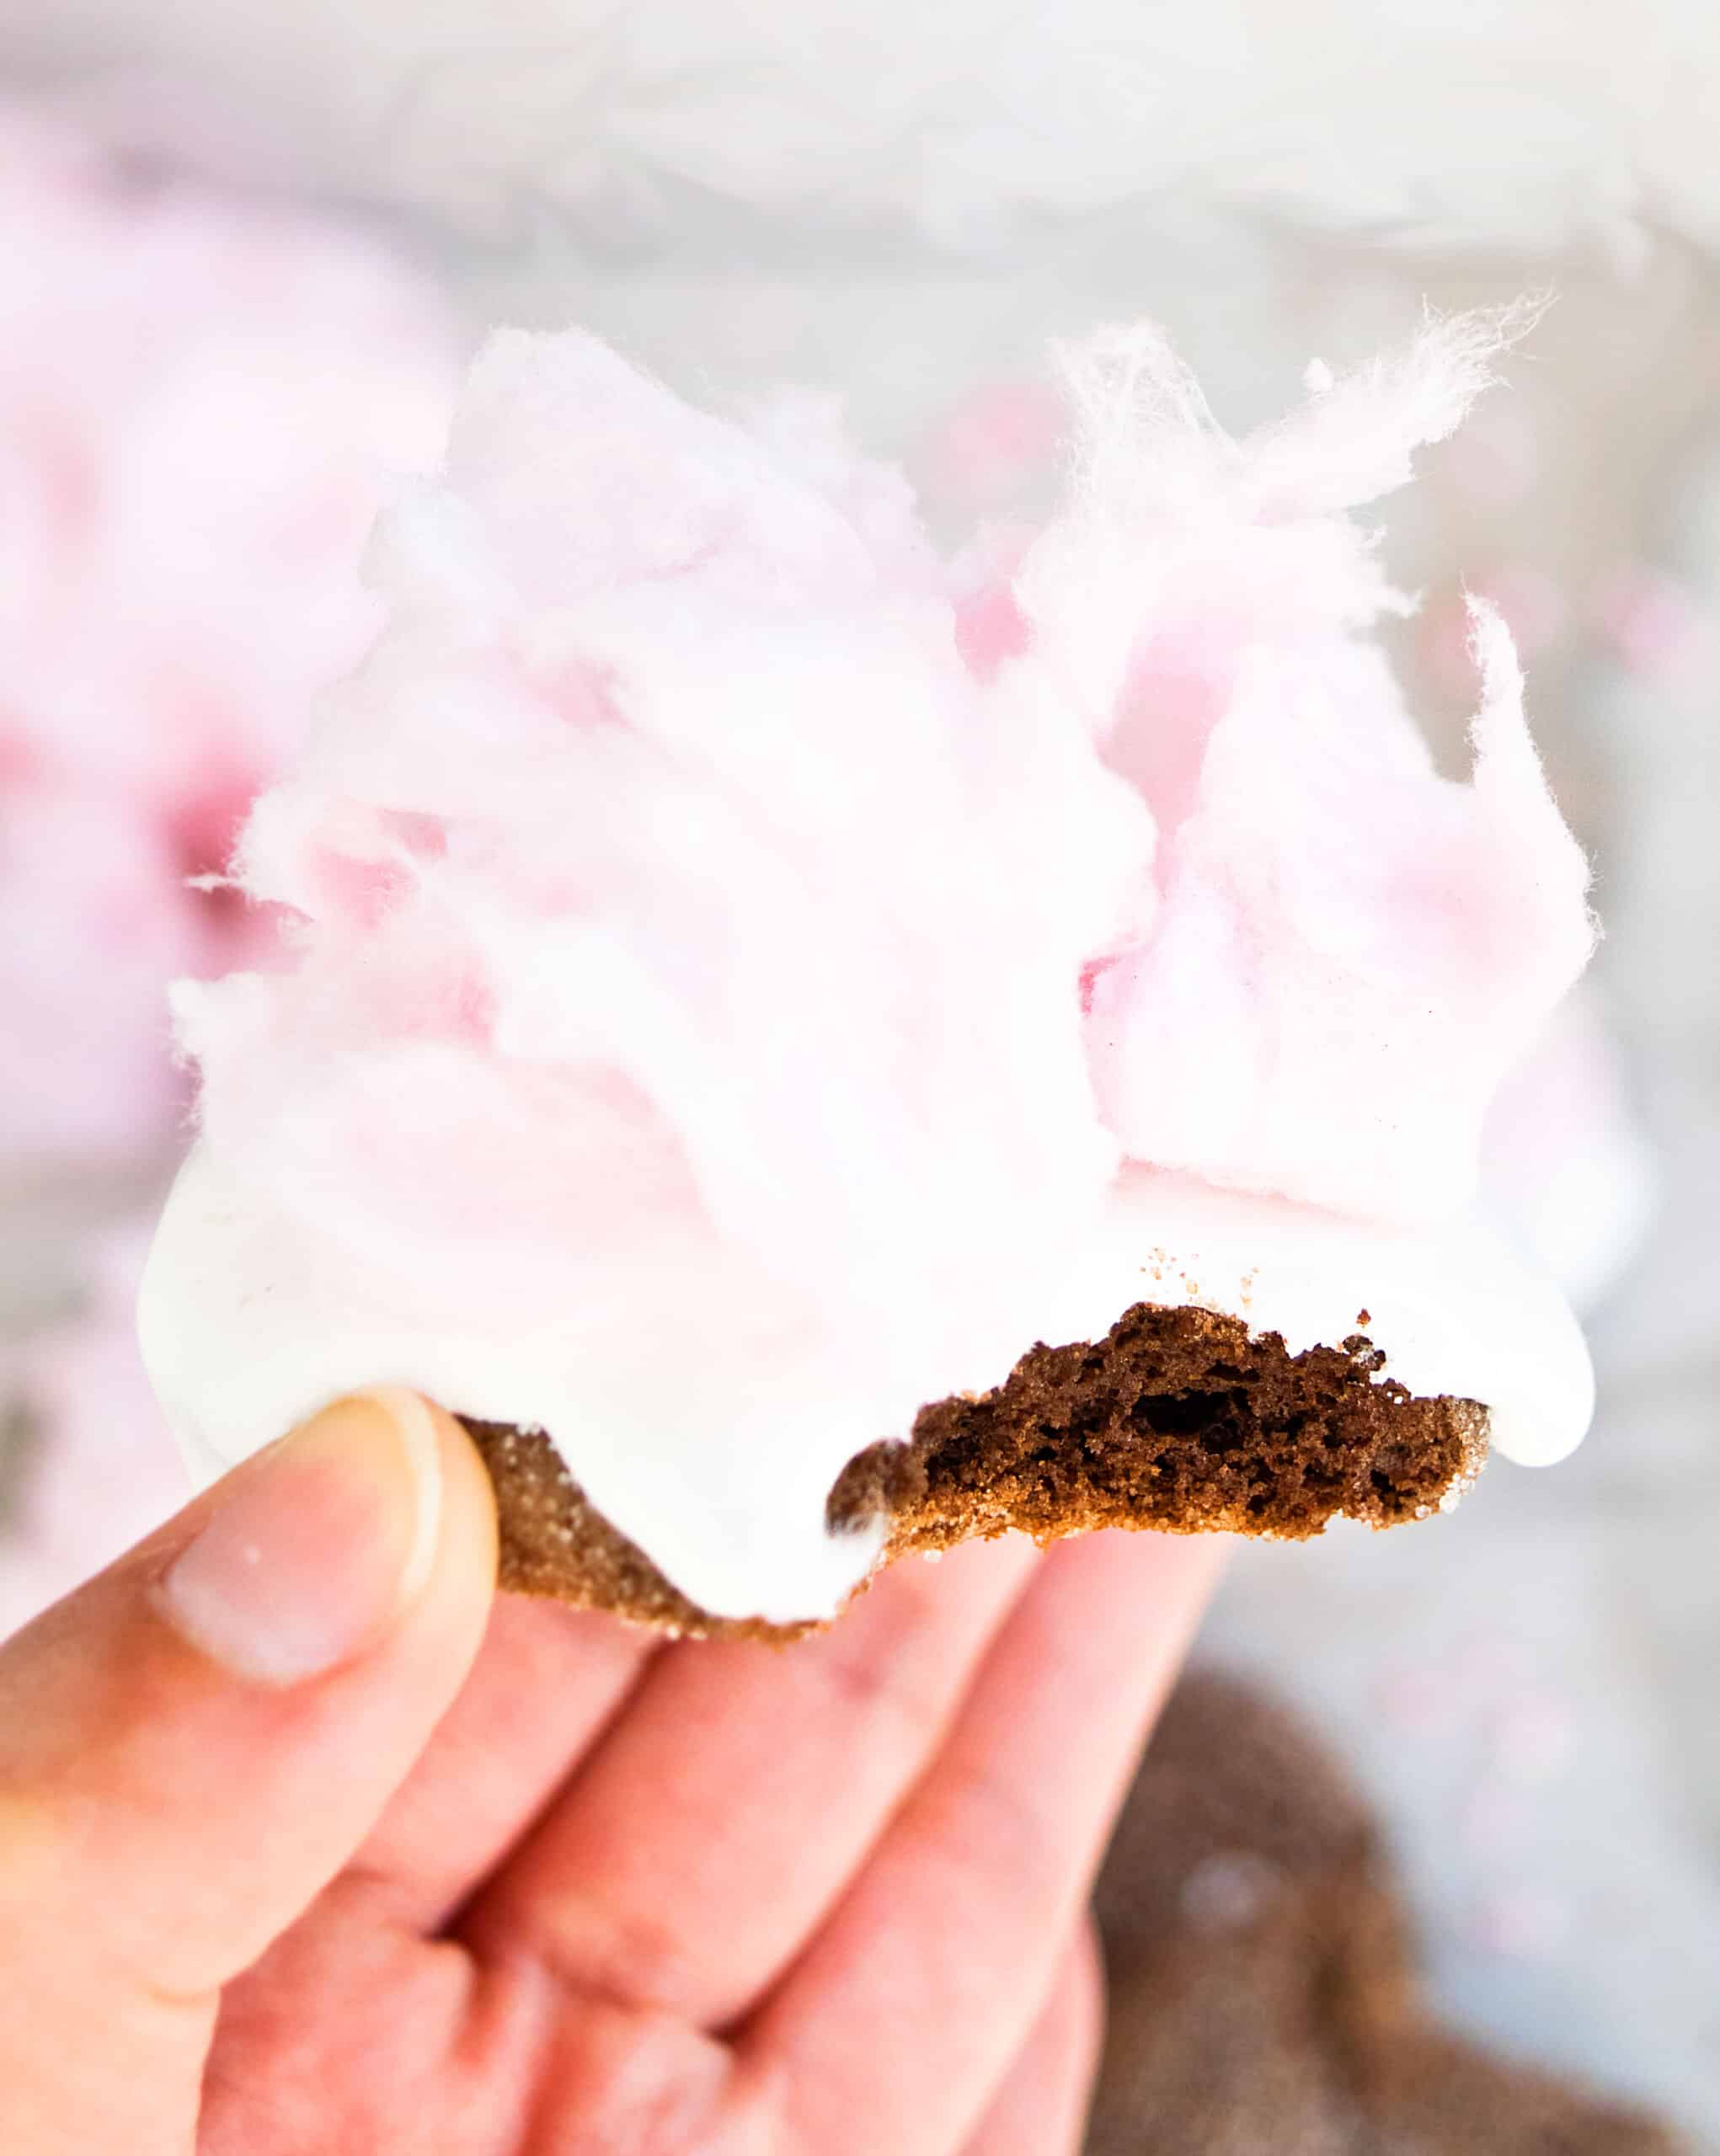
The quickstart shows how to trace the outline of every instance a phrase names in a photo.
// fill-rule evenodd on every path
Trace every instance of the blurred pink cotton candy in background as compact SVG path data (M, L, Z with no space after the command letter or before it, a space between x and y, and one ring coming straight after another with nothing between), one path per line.
M370 522L395 476L427 467L439 452L454 378L451 328L434 288L385 249L324 218L133 170L56 117L0 107L0 1166L7 1172L111 1165L155 1151L169 1134L183 1093L169 1060L163 988L171 976L225 972L256 947L262 922L226 893L192 889L190 878L219 870L248 802L298 746L318 692L357 659L377 622L357 570Z
M182 1460L146 1381L137 1347L134 1315L136 1287L152 1223L142 1218L99 1232L83 1251L86 1291L81 1311L0 1355L0 1403L24 1426L22 1470L7 1496L6 1533L0 1540L0 1639L150 1532L187 1501L190 1487Z
M1628 561L1617 564L1602 581L1594 600L1594 611L1597 630L1621 664L1681 705L1700 702L1710 691L1720 659L1720 622L1712 607L1681 580L1648 563Z
M971 507L991 507L1047 470L1060 446L1068 422L1067 406L1051 383L1031 377L1006 377L975 387L941 418L927 437L925 460L928 481L953 499Z

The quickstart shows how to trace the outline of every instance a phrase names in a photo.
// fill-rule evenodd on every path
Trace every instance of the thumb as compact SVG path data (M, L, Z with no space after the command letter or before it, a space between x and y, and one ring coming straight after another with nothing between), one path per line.
M351 1857L458 1689L479 1646L494 1588L496 1533L491 1489L474 1449L453 1420L410 1393L389 1388L345 1399L243 1465L136 1550L0 1648L0 2144L43 2150L186 2146L219 1988L258 1956Z

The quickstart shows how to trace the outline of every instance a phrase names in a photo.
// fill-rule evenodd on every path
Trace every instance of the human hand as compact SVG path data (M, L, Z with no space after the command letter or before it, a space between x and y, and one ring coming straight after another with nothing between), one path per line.
M1219 1559L1211 1540L1103 1534L1039 1556L1018 1540L898 1564L826 1634L782 1651L741 1643L666 1643L595 1614L493 1595L495 1522L488 1480L459 1426L410 1395L388 1390L341 1404L233 1476L0 1650L0 2146L40 2156L1049 2156L1077 2148L1101 2009L1084 1908L1092 1869L1141 1737L1180 1660Z

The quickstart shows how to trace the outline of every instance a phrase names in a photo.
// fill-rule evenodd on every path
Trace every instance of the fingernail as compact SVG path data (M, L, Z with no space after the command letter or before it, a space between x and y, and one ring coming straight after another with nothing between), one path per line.
M211 1516L163 1577L159 1595L168 1620L203 1653L243 1678L276 1685L298 1684L349 1662L380 1638L424 1586L435 1555L441 1502L441 1457L434 1416L424 1400L400 1388L382 1388L342 1399L238 1469L216 1489Z

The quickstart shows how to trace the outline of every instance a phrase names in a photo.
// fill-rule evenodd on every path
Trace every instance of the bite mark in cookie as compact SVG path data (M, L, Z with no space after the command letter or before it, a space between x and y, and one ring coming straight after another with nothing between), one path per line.
M884 1560L1018 1529L1042 1542L1104 1526L1306 1539L1340 1516L1384 1527L1426 1515L1452 1502L1478 1470L1487 1450L1487 1412L1472 1401L1418 1397L1380 1372L1383 1358L1364 1334L1291 1355L1278 1334L1253 1335L1239 1319L1203 1310L1138 1305L1101 1342L1030 1348L1003 1385L977 1398L951 1397L921 1409L907 1444L879 1444L851 1460L830 1493L829 1525L838 1532L887 1520ZM687 1598L587 1501L548 1435L468 1421L499 1491L504 1587L612 1609L634 1621L682 1633L790 1640L813 1628L713 1616Z

